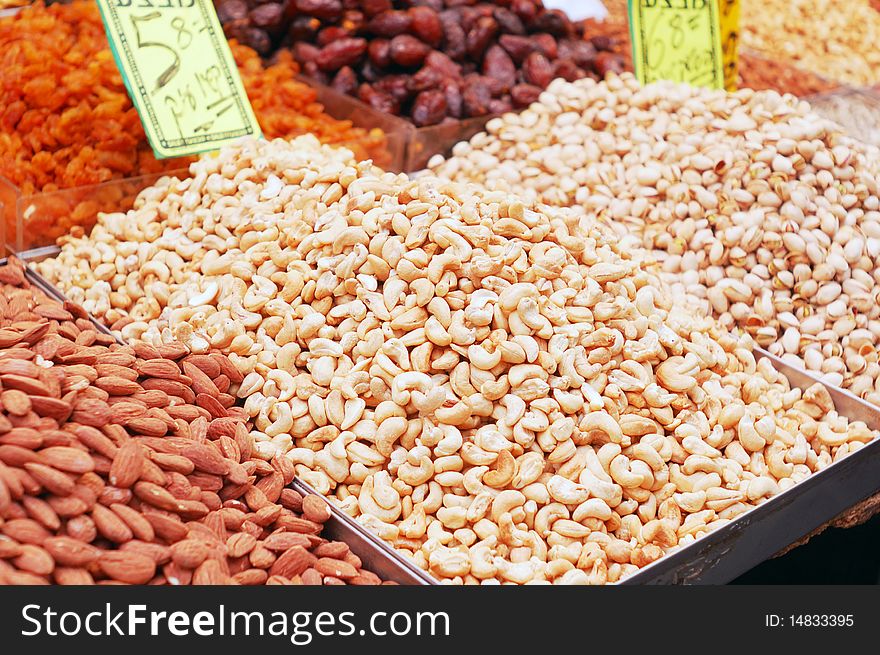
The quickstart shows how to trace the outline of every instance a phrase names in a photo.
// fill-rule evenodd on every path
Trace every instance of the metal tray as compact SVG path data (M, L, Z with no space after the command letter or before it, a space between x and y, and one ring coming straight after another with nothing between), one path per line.
M46 246L22 252L14 256L25 263L26 272L31 282L52 298L62 303L69 301L65 294L58 289L35 270L31 264L50 258L55 257L60 253L60 248L56 246ZM121 339L106 326L89 313L89 319L98 331L104 334L112 336L117 342L122 343Z
M702 537L692 544L663 557L620 583L626 585L653 584L724 584L769 558L851 507L880 490L880 440L874 440L855 453L829 466L763 504L745 513L730 523ZM852 420L862 420L872 429L880 429L880 410L846 391L826 384L838 412ZM791 366L762 349L756 349L756 358L769 358L774 367L785 375L793 387L806 388L819 381L814 375Z
M328 502L333 517L325 524L324 536L347 543L351 549L363 562L367 568L385 579L408 585L433 585L439 583L426 572L412 563L381 539L370 532L338 508L333 502ZM321 495L309 485L296 478L290 486L302 494Z
M324 536L347 543L353 553L360 557L367 568L384 579L407 585L436 584L428 575L354 521L330 503L332 517L325 525ZM29 282L53 299L63 303L66 299L64 295L33 270L29 264L57 254L59 250L56 246L32 250L16 256L25 263L25 275ZM317 494L317 492L304 483L296 480L290 486L303 494ZM104 326L90 316L90 320L103 332L112 336L122 343L120 339L114 335ZM0 268L8 263L8 258L1 258Z
M764 561L866 498L880 491L880 440L875 440L857 452L833 464L763 504L745 513L730 523L702 537L692 544L670 553L619 583L626 585L649 584L725 584ZM382 577L402 584L437 585L437 580L394 550L391 546L340 510L331 502L333 517L326 525L329 538L345 541L370 569ZM838 412L851 420L863 420L871 429L880 430L880 409L844 390L824 383L811 373L794 367L762 349L755 349L756 358L766 357L788 380L792 386L804 389L819 381L828 389ZM53 246L27 251L18 255L26 264L27 276L34 285L62 303L67 298L35 271L29 264L57 255L60 249ZM296 479L291 486L302 494L320 494L306 483ZM100 322L90 317L98 329L122 341Z

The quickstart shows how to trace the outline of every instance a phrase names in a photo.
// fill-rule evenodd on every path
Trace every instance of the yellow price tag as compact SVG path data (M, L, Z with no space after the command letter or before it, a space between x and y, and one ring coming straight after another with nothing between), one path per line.
M245 135L260 136L261 131L246 94L211 0L97 0L115 59L156 156L160 158L174 157L212 150Z
M737 90L738 78L738 55L740 12L740 0L719 0L720 6L721 35L724 64L725 88L731 92Z
M718 0L628 0L635 74L643 84L661 80L668 80L721 89L725 84Z

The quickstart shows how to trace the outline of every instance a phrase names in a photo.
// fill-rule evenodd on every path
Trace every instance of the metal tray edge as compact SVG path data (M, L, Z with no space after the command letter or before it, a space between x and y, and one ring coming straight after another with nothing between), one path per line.
M417 585L435 585L440 584L434 578L401 555L394 548L346 514L333 502L306 483L296 478L290 486L303 494L317 495L327 500L333 515L338 522L340 531L353 539L341 539L351 546L353 541L361 543L365 552L377 557L390 567L389 571L392 571L402 577L394 581L402 584ZM368 567L372 564L363 554L355 552ZM383 575L373 567L374 572Z
M24 262L27 274L33 283L53 298L62 303L69 301L68 297L59 289L37 272L33 264L48 258L56 256L60 253L60 248L56 246L45 246L17 253L13 256ZM122 340L106 326L89 313L89 319L99 332L113 337L118 343L123 344Z
M880 491L880 439L875 439L856 452L836 462L716 530L702 536L692 544L668 554L618 583L622 585L653 584L725 584L816 529L853 505ZM804 388L818 382L827 388L839 413L851 420L862 420L872 429L880 429L880 409L844 390L823 382L810 372L792 366L762 349L755 348L756 359L767 358L788 380L792 387ZM756 534L753 527L764 522L770 524L763 534Z

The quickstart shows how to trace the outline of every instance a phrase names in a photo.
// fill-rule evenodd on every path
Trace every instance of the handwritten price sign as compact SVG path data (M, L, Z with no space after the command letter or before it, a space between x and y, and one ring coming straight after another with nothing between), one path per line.
M211 0L97 0L116 61L156 156L160 158L176 157L215 149L232 140L247 135L260 136L260 129L243 87Z
M669 80L714 88L736 88L736 59L739 0L628 0L628 6L633 47L633 59L636 76L644 83L660 80Z

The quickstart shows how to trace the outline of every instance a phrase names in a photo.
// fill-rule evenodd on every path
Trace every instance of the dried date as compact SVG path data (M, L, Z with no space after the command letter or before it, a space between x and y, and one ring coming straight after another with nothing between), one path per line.
M447 103L445 95L442 91L433 89L423 91L417 96L413 104L412 111L412 119L414 124L419 127L434 125L440 123L447 116Z
M443 25L440 20L438 13L434 10L428 7L414 7L409 10L409 14L411 19L411 32L422 41L433 48L440 46L444 37Z
M326 21L336 21L341 17L343 10L343 6L341 0L295 0L296 9L302 14L307 14Z
M357 75L352 68L348 66L343 66L334 77L331 83L332 88L341 93L351 95L357 92L358 86L358 82Z
M329 44L320 50L315 62L320 70L327 72L335 71L344 66L350 66L356 63L363 55L366 51L367 47L367 43L365 39L359 38L344 38Z
M391 39L390 38L407 33L410 28L412 20L409 14L404 11L393 10L384 12L373 17L367 24L367 28L372 35Z
M543 89L553 80L555 71L554 67L546 57L539 52L534 52L526 58L522 68L523 76L525 82Z
M493 45L488 50L484 59L482 70L483 74L498 83L499 92L504 93L510 90L516 83L516 67L510 57L500 45Z
M392 61L397 64L404 67L413 67L418 66L423 63L431 49L428 45L407 34L403 34L393 38L390 43L390 49L389 54Z

